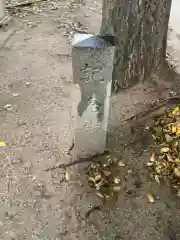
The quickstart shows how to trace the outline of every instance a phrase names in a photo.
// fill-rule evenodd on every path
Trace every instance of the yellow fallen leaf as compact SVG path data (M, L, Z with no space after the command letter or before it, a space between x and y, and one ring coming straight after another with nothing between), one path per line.
M148 193L147 196L149 202L152 203L155 201L154 198L151 193Z
M160 152L163 153L167 153L171 150L170 149L169 147L164 147L160 149Z
M173 125L171 129L172 133L176 133L177 131L177 126Z
M180 159L177 158L173 161L176 163L180 163Z
M156 155L154 151L151 156L150 161L153 162L156 160Z
M177 106L173 109L172 114L175 115L180 112L180 110L179 106Z
M6 143L2 141L0 141L0 147L5 147L6 145Z
M175 176L179 178L180 178L180 170L177 168L175 168L174 171Z
M176 135L179 135L180 133L180 127L178 127L176 131Z

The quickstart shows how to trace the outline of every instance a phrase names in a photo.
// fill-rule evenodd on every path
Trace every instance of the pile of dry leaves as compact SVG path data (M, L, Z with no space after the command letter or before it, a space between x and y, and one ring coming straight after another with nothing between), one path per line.
M125 164L121 162L117 162L117 159L112 157L111 155L107 155L105 161L106 159L106 164L102 164L96 163L97 164L92 164L89 166L87 176L88 174L88 180L91 186L92 187L96 189L96 195L100 197L101 198L107 199L112 197L121 190L121 181L119 175L118 177L119 171L119 167L125 167Z
M174 109L168 110L161 116L156 119L154 125L152 129L152 135L155 143L154 150L152 153L150 160L147 164L151 171L154 178L155 178L156 182L160 184L160 181L168 177L171 181L173 186L177 191L178 196L180 196L180 106L176 106Z

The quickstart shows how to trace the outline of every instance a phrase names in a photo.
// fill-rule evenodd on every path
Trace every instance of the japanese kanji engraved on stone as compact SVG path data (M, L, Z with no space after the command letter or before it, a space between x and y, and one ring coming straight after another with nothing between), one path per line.
M111 92L112 76L114 53L114 45L110 38L101 37L90 34L75 34L72 43L72 55L73 77L74 83L79 85L79 87L81 98L77 108L75 120L74 146L79 155L83 157L105 152L106 138L108 122L109 108L110 98Z

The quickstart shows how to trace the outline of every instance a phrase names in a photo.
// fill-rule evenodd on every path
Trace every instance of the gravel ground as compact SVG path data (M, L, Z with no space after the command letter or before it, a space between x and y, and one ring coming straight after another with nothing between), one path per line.
M66 170L58 169L46 173L45 169L56 164L69 162L70 158L67 153L73 137L73 124L72 113L78 101L77 88L72 82L71 55L71 49L70 42L72 34L72 27L86 29L91 32L98 32L101 19L101 3L89 0L84 3L64 0L66 1L48 1L39 3L34 6L27 6L17 14L7 28L0 30L0 127L0 141L4 141L8 145L0 148L0 158L0 239L30 239L34 240L39 239L63 240L106 239L161 240L180 239L179 227L179 199L173 195L167 185L159 186L155 183L150 181L145 164L149 158L149 152L142 154L142 150L148 146L149 142L148 134L145 130L145 122L135 122L133 127L136 131L132 131L132 124L122 122L137 113L146 109L154 102L167 96L167 92L172 82L167 79L160 86L157 82L153 84L141 84L112 97L111 110L107 147L112 151L112 155L126 163L126 167L119 173L122 180L122 188L116 201L110 201L99 211L93 212L89 218L85 218L86 212L100 201L86 181L85 173L88 163L80 164ZM149 190L153 191L156 201L152 204L148 203L146 195Z

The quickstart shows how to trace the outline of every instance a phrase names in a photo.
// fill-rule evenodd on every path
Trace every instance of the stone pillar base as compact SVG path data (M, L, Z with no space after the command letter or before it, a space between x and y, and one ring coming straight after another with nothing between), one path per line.
M11 19L8 15L6 9L6 1L4 0L0 0L0 26L2 26L8 24L9 20Z
M12 18L11 17L7 15L8 16L6 16L2 19L0 19L0 27L7 25Z

